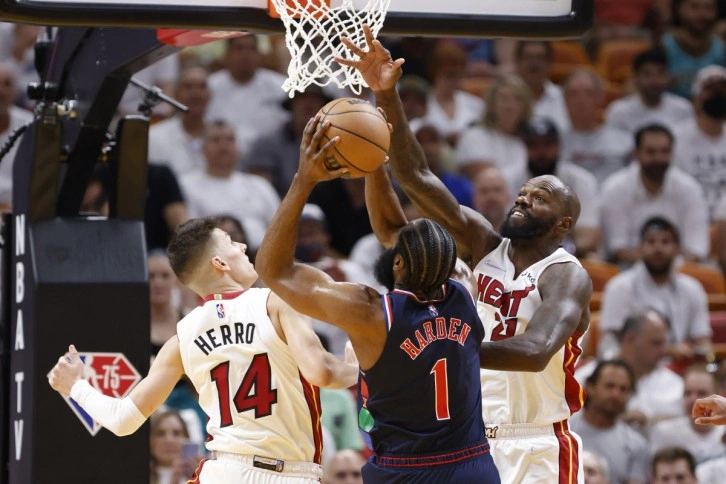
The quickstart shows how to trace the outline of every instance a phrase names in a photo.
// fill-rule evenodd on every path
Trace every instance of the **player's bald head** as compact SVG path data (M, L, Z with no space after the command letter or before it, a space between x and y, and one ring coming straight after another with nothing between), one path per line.
M579 217L581 209L580 202L574 190L557 177L553 175L542 175L529 180L528 183L552 193L560 207L560 216L572 218L572 225L575 225Z

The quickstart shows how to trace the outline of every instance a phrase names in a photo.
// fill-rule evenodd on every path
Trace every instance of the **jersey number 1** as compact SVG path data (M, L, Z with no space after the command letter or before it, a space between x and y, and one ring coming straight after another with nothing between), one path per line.
M240 386L235 393L233 400L236 409L238 413L250 410L254 410L256 418L272 415L272 405L277 403L277 390L271 388L271 369L267 353L255 355L243 378ZM230 401L229 372L229 361L216 365L210 372L212 381L216 384L220 409L221 427L231 426L233 422Z
M434 375L435 393L435 408L437 419L438 421L450 419L449 406L448 386L447 363L446 357L437 361L433 367L430 373Z

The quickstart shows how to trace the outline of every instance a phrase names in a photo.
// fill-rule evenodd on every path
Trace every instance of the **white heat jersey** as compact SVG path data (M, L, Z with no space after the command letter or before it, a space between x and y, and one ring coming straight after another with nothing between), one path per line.
M485 424L548 424L565 420L581 408L584 400L584 391L574 378L574 368L581 351L579 344L583 334L576 332L570 337L565 345L553 356L544 370L540 372L521 372L481 370L482 405ZM485 341L496 341L523 333L542 301L537 285L540 276L549 265L561 263L574 263L580 265L578 260L561 248L526 269L516 278L515 268L508 255L510 240L505 238L497 248L485 256L475 268L474 273L477 283L477 309L485 329Z
M268 457L277 459L320 463L322 447L322 434L319 390L303 378L287 344L280 339L267 313L267 301L271 290L253 288L242 292L212 295L206 298L202 306L196 308L177 324L177 330L184 369L198 393L200 406L209 417L207 430L211 439L206 445L209 450Z

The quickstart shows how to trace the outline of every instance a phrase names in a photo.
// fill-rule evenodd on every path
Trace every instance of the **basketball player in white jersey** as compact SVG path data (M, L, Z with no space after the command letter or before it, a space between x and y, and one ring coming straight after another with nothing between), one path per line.
M585 482L579 457L582 446L579 437L568 429L567 419L583 405L584 392L574 378L574 366L581 352L579 344L589 325L589 301L592 290L591 279L575 258L561 248L562 241L573 229L579 215L579 201L571 189L554 176L546 175L529 180L522 188L500 234L480 214L460 205L427 166L424 154L408 126L396 88L404 59L394 60L366 27L367 51L343 39L359 60L338 59L341 63L356 67L375 94L378 106L384 109L393 128L389 155L394 175L422 215L434 219L448 229L456 239L460 257L470 262L477 282L477 307L486 331L480 353L483 414L492 453L503 483Z
M269 289L250 288L258 276L246 253L246 246L232 241L213 218L192 219L178 228L168 248L171 265L180 281L204 299L202 303L177 324L177 334L163 346L145 378L123 399L110 398L98 392L83 378L84 366L72 344L67 355L60 358L49 377L51 386L65 396L69 395L99 423L119 436L131 434L164 402L183 374L188 375L199 395L199 404L209 417L207 429L211 439L205 444L212 453L212 460L202 461L191 482L205 484L263 483L298 484L319 482L322 475L320 463L322 448L319 387L348 388L357 382L358 364L344 363L325 351L312 329L311 321L293 310Z

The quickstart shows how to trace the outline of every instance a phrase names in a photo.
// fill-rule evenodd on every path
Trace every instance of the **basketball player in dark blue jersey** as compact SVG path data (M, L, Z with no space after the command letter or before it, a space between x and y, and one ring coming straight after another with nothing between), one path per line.
M382 296L374 289L360 284L336 282L322 270L294 261L294 247L302 209L316 183L345 174L345 168L328 172L322 161L339 139L334 138L321 146L322 135L328 127L316 116L307 124L301 145L299 170L266 233L256 260L258 273L265 283L293 308L314 318L338 326L348 334L359 360L365 409L360 420L370 434L375 454L363 468L364 482L439 483L500 483L499 474L490 456L481 415L481 395L479 377L479 348L484 335L469 289L451 278L457 260L455 242L447 231L431 220L421 219L409 223L381 243L390 246L376 263L376 275L391 291ZM390 187L384 171L367 181L366 193L373 225L392 219L390 213L379 217L375 210L400 211L397 199L386 200ZM369 188L369 183L382 184Z

